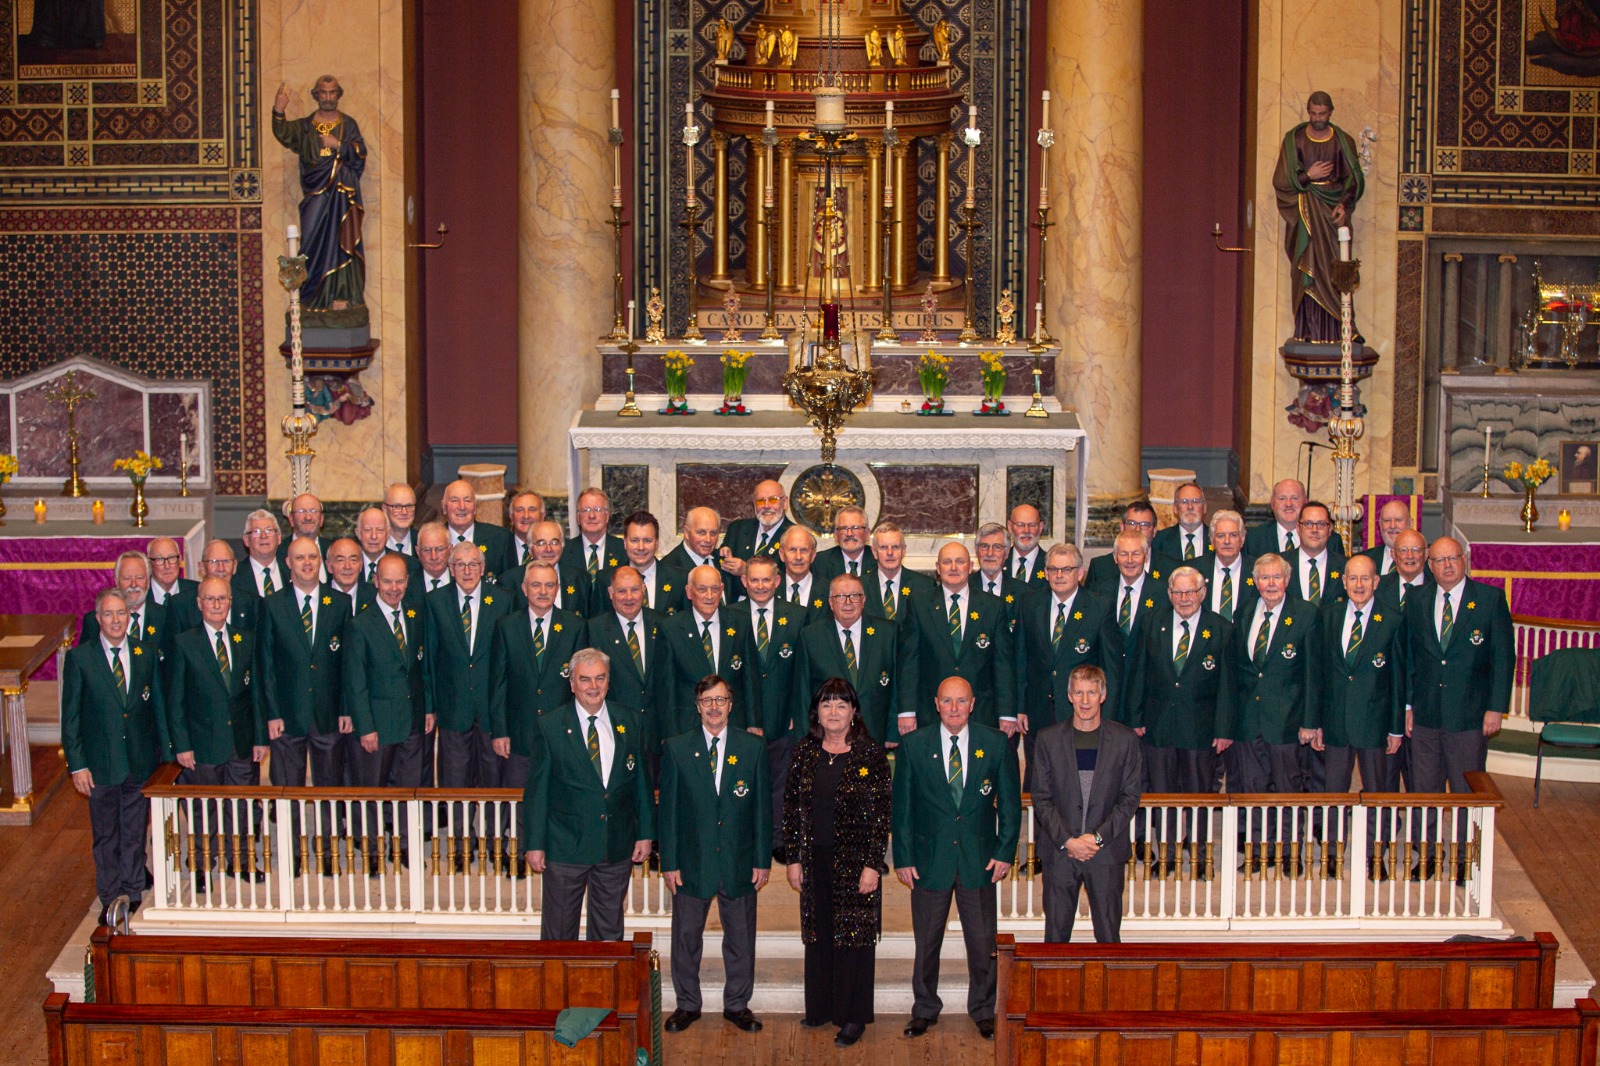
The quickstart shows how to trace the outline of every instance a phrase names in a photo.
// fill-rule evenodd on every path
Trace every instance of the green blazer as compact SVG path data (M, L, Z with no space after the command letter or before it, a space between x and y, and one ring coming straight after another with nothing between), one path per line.
M1231 624L1206 608L1192 620L1190 649L1181 674L1174 670L1173 612L1170 606L1150 612L1138 623L1127 655L1124 699L1125 723L1134 729L1145 728L1144 741L1154 747L1197 750L1210 747L1215 739L1235 736L1235 680Z
M978 570L974 570L969 578L968 585L969 591L995 595L1005 606L1005 615L1011 625L1013 635L1024 603L1037 592L1048 591L1048 584L1041 578L1031 583L1017 578L1002 571L998 582L992 583L998 586L996 591L991 593L987 587L991 582Z
M720 755L723 761L720 792L715 789L702 728L669 739L663 749L660 774L659 850L662 871L679 871L683 879L682 892L704 900L720 894L734 899L753 893L752 871L770 868L772 827L771 790L766 746L762 738L730 726L723 733Z
M158 658L164 658L171 647L173 639L180 630L174 624L177 620L173 611L150 600L147 595L144 605L140 608L140 631L137 635L131 632L131 619L129 638L138 644L158 652ZM78 644L91 644L98 641L102 631L92 610L83 615ZM177 602L184 592L180 591L168 599L172 602ZM200 618L196 607L193 624L198 625ZM188 595L189 602L194 603L195 592L190 591Z
M643 674L635 665L627 644L626 631L613 609L593 617L587 621L587 644L606 653L610 658L608 699L622 706L641 710L654 751L662 738L655 705L656 678L662 671L662 646L659 634L665 617L650 609L642 609L637 620L636 635L640 641L644 664Z
M505 616L494 625L490 669L492 685L489 704L490 736L495 739L510 737L512 753L527 757L534 755L538 719L550 709L571 701L570 656L587 645L585 620L573 613L553 608L545 635L545 650L542 656L535 654L530 617L526 610Z
M1452 594L1453 624L1448 647L1441 647L1433 616L1438 587L1428 595L1407 594L1405 609L1410 641L1410 684L1408 701L1413 709L1413 724L1455 732L1480 730L1485 712L1506 713L1509 707L1515 660L1512 622L1503 591L1468 578Z
M621 537L608 533L600 545L600 550L598 554L599 572L605 573L628 563L624 544ZM582 534L567 538L560 561L563 567L570 567L588 573L588 552Z
M1046 587L1021 605L1016 643L1020 710L1028 716L1030 732L1036 734L1054 723L1072 718L1072 709L1068 696L1068 680L1073 669L1084 664L1106 667L1107 645L1103 626L1107 609L1105 601L1082 587L1076 592L1060 641L1053 639L1058 600ZM1116 707L1115 674L1108 670L1106 708Z
M192 752L198 764L217 765L235 758L250 760L256 735L256 700L260 693L252 689L252 674L255 664L255 632L223 628L228 640L230 668L226 677L222 674L213 644L204 626L188 630L176 638L167 663L167 701L170 735L174 753Z
M760 720L746 724L759 725L767 742L782 739L797 730L803 732L806 727L805 719L796 717L797 669L800 662L800 641L810 614L807 607L775 598L767 605L768 643L765 650L757 649ZM743 601L733 609L744 612L751 621L752 634L756 632L755 609L749 601Z
M567 701L537 719L532 730L534 751L524 792L522 852L545 851L548 861L581 865L624 862L629 859L636 841L655 837L655 805L646 767L643 721L637 712L608 702L606 706L612 725L614 752L610 778L602 784L591 760L575 703Z
M373 606L359 612L346 627L344 670L344 713L353 719L353 730L357 737L376 732L381 745L400 743L423 728L425 711L424 671L423 666L425 641L423 615L402 605L407 648L403 657L383 607Z
M592 595L591 582L585 570L571 566L564 559L557 564L559 587L556 608L587 616L592 609ZM520 566L502 577L502 585L509 592L513 611L527 610L528 602L521 585L524 568ZM609 598L604 606L609 610Z
M1343 645L1343 625L1347 601L1343 596L1328 600L1320 611L1315 639L1308 644L1312 669L1305 727L1324 730L1324 745L1371 749L1384 748L1389 735L1403 735L1410 637L1404 613L1375 599L1370 602L1371 613L1363 616L1363 640L1351 656Z
M846 565L842 550L837 545L816 553L811 569L813 577L813 594L826 600L828 587L832 579L846 572ZM858 568L859 574L864 580L876 573L876 560L870 542L863 549Z
M514 569L517 556L512 533L503 526L479 521L474 522L471 542L480 550L485 566L485 578L490 579ZM457 533L447 527L448 541L453 546L457 541Z
M126 643L123 658L128 684L126 697L119 690L98 636L92 643L80 644L66 653L61 679L62 745L69 773L90 769L96 788L146 780L172 753L157 656L135 645L130 654Z
M1251 659L1250 631L1260 597L1252 597L1249 614L1240 616L1234 627L1233 657L1237 690L1237 722L1231 739L1247 742L1260 738L1274 745L1297 744L1308 703L1316 699L1319 691L1312 683L1312 667L1320 613L1313 604L1286 596L1274 613L1274 626L1271 640L1259 661Z
M687 572L662 561L657 561L652 582L646 583L646 600L649 608L664 616L669 616L689 609L686 595ZM610 601L609 590L614 569L604 569L591 582L588 616L592 617L614 609ZM623 565L631 565L624 556Z
M955 886L975 888L989 887L993 876L985 869L990 860L1015 863L1021 818L1020 785L1017 757L1004 733L969 721L967 764L963 767L965 784L959 806L951 795L942 726L928 725L904 737L896 761L892 805L892 846L895 867L914 866L918 871L917 887L941 892Z
M879 743L899 743L898 716L915 713L911 652L899 623L863 617L857 657L858 669L854 684L859 698L861 718L869 734ZM794 672L793 719L800 734L809 728L811 700L824 681L833 677L850 679L836 621L826 614L802 630Z
M1320 603L1344 595L1342 578L1347 559L1330 541L1320 574L1321 590ZM1297 549L1284 555L1290 569L1290 579L1288 585L1288 597L1296 599L1307 600L1307 590L1302 585L1299 563L1302 553Z
M753 516L733 520L725 531L722 546L728 548L733 557L747 561L756 554L756 547L761 535L759 520ZM783 515L762 553L778 562L781 577L782 568L778 553L782 536L793 523L787 515ZM724 573L724 580L729 600L734 601L746 595L741 579L733 575Z
M689 607L663 622L657 645L663 663L656 677L655 703L663 732L658 739L664 740L698 727L699 717L694 704L694 685L712 672L728 681L734 698L730 726L741 729L762 723L761 691L753 624L748 611L722 605L717 612L718 629L717 660L714 665L706 657L701 635L701 620L697 612Z
M427 712L436 715L436 726L460 733L469 731L475 724L486 730L491 727L490 696L493 687L491 663L495 625L512 612L510 593L486 581L474 592L479 604L473 645L469 651L461 621L459 591L454 585L425 595L426 613L424 671Z
M996 726L1002 712L1011 717L1016 712L1015 661L1013 638L1005 604L999 598L962 589L961 607L965 615L959 654L952 643L942 586L931 598L912 596L912 608L908 615L916 650L914 706L920 726L932 724L937 718L935 699L939 684L948 677L959 676L970 682L976 698L972 719L985 725Z
M317 601L314 633L308 638L300 615L301 594L292 586L267 598L260 612L256 638L259 691L256 744L267 744L267 722L282 719L286 736L304 737L314 728L318 734L336 733L342 710L343 638L352 613L350 597L336 594L330 585L322 585L313 595Z

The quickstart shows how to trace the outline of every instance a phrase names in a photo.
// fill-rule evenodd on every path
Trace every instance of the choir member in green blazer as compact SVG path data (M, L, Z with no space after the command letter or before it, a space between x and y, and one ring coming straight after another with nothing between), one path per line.
M720 566L729 576L726 580L730 599L738 599L745 594L742 582L745 562L758 555L764 555L777 560L783 533L793 524L786 514L787 497L780 483L774 480L763 480L756 485L752 494L753 516L732 521L727 528L720 551Z
M998 597L968 591L971 557L965 545L952 541L940 547L937 557L939 587L933 598L912 596L911 610L907 612L912 635L908 642L916 647L915 688L916 726L933 723L936 691L944 678L957 675L969 681L978 697L974 713L980 723L998 727L1010 737L1018 734L1013 636L1006 606ZM913 723L902 719L901 732L908 732Z
M915 1005L905 1035L918 1037L937 1021L943 1004L937 993L940 954L953 894L961 921L969 975L968 1012L985 1040L993 1037L996 994L995 946L997 923L995 884L1007 876L1015 859L1021 818L1018 760L1004 732L972 721L975 703L971 683L953 675L939 683L936 699L938 722L905 736L898 753L893 788L893 856L897 877L910 889L915 951L912 985Z
M164 606L167 599L182 592L197 588L199 580L180 576L183 562L178 543L172 538L160 537L151 540L147 546L147 555L151 570L151 581L149 591L149 602ZM198 560L192 560L191 565L192 569L198 570Z
M658 674L665 671L664 650L660 636L665 617L643 606L644 596L642 580L637 570L628 565L613 570L607 592L612 608L608 611L594 616L587 621L588 644L607 653L613 665L609 686L610 697L620 705L640 710L645 720L648 750L657 751L662 738L661 723L655 701Z
M623 905L633 865L648 860L655 831L655 803L645 766L643 721L637 711L607 701L609 657L597 649L582 649L571 655L571 700L542 715L535 724L535 751L523 797L522 845L529 868L543 876L541 939L576 940L585 896L588 902L587 940L620 940L623 936Z
M576 503L576 516L579 532L565 542L561 561L584 571L593 583L602 572L612 570L627 562L622 538L608 532L611 516L611 507L608 495L601 488L590 486L579 493Z
M526 609L527 604L520 588L528 562L542 562L557 567L558 583L554 605L558 608L575 614L584 615L592 609L591 583L587 572L580 566L567 560L563 555L564 541L560 525L552 521L540 521L531 528L526 546L529 551L529 559L518 564L515 575L504 575L499 582L504 586L510 585L512 609L519 611Z
M755 636L758 694L761 710L759 730L766 744L772 789L772 809L781 812L788 772L797 739L805 730L797 686L800 641L809 612L803 605L792 604L776 597L780 564L774 555L761 554L744 561L742 569L746 597L731 609L747 613ZM783 836L775 815L774 856L782 862Z
M1405 609L1411 650L1407 719L1414 789L1421 792L1470 791L1464 774L1485 769L1487 740L1498 732L1509 706L1515 658L1512 623L1504 592L1469 578L1463 546L1452 538L1440 537L1427 548L1428 565L1436 584L1432 595L1407 595Z
M659 852L666 883L674 895L672 922L672 980L678 1006L664 1023L668 1032L681 1031L699 1019L702 1005L699 973L705 925L713 898L717 903L723 935L722 951L726 977L723 1001L723 1016L743 1031L756 1032L762 1027L748 1007L754 981L757 892L766 884L770 869L772 810L766 746L760 737L730 725L734 689L721 676L709 675L694 685L694 700L701 726L668 740L663 750L660 781Z
M1238 710L1232 745L1226 755L1230 792L1291 794L1304 791L1299 748L1307 708L1321 690L1312 684L1313 651L1317 646L1318 608L1310 602L1288 596L1289 565L1281 555L1271 552L1254 561L1251 573L1254 591L1234 632L1233 662L1235 666Z
M505 527L490 523L478 522L476 518L476 496L471 484L463 480L457 480L446 486L441 504L447 526L450 546L468 542L478 549L485 565L485 579L496 580L498 575L510 573L515 581L515 555L512 535Z
M310 754L311 780L318 788L343 786L346 750L339 722L342 716L342 642L352 611L351 601L317 580L323 560L313 539L300 537L291 542L286 556L292 583L265 600L259 613L256 637L259 693L255 743L268 745L271 754L269 774L272 784L298 787L307 784L307 758Z
M173 624L175 612L156 604L150 596L152 567L144 553L135 550L122 553L115 564L115 584L129 610L128 639L136 645L157 653L158 659L165 657L178 630ZM95 611L83 615L79 643L91 643L99 634Z
M844 574L834 578L827 592L833 613L822 613L803 630L797 651L793 700L796 715L830 677L849 681L858 695L860 719L873 740L891 748L899 743L901 728L895 724L916 722L914 673L909 645L898 622L863 617L865 596L861 579Z
M816 554L811 568L817 582L825 586L836 576L849 574L866 580L876 572L876 561L868 541L868 528L865 511L856 506L846 506L834 516L833 531L835 545Z
M425 665L426 707L434 717L438 730L438 787L466 788L479 786L478 768L492 757L490 703L493 678L491 665L493 636L497 622L511 613L511 593L486 580L483 558L473 545L465 543L452 547L450 557L452 584L425 595Z
M752 621L748 612L722 606L723 585L720 572L712 566L699 566L688 577L690 608L672 616L662 625L660 639L664 668L657 678L656 702L662 725L660 741L696 729L698 721L692 695L695 684L702 677L713 673L727 678L735 698L732 721L735 727L761 729L760 680Z
M143 783L171 754L156 655L127 640L129 618L125 600L116 589L106 589L96 597L95 608L98 636L71 649L65 656L61 681L62 745L74 789L88 799L97 896L102 904L101 922L105 923L105 908L120 896L128 896L132 910L138 908L145 886L149 802L142 792Z

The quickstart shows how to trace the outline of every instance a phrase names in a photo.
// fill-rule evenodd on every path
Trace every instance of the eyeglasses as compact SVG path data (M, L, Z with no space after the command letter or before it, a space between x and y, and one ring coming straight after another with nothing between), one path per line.
M164 564L176 562L181 557L175 553L170 555L154 556L149 557L151 563L158 564Z
M247 530L243 535L250 538L255 538L274 537L279 536L279 531L275 528L262 528L254 530Z
M1023 530L1041 530L1043 525L1042 521L1035 521L1033 522L1012 522L1011 525L1014 529Z
M382 505L385 509L400 512L413 512L416 508L416 504L386 503Z
M1301 520L1298 524L1302 529L1317 530L1327 530L1332 528L1331 522L1325 521L1313 521Z
M604 515L609 514L609 508L603 507L585 507L578 510L579 515Z
M1125 518L1123 521L1123 526L1130 529L1141 530L1153 529L1155 524L1153 521L1137 520Z
M417 551L418 555L434 556L446 554L450 549L448 545L443 546L418 546Z
M537 539L531 542L533 547L548 547L563 546L563 541L558 539Z
M1169 587L1170 594L1174 597L1181 597L1202 595L1204 592L1204 587L1186 588Z
M323 514L322 509L318 508L295 508L291 513L296 516L310 516Z
M1181 498L1174 501L1175 506L1203 506L1206 500L1203 498Z
M1458 554L1454 555L1449 555L1432 557L1428 560L1433 563L1446 564L1460 564L1463 560L1465 556Z
M1079 568L1076 566L1056 566L1046 565L1045 570L1047 576L1061 576L1076 572Z
M775 506L783 503L783 497L779 496L767 496L755 498L754 502L756 506Z
M1427 549L1423 547L1400 547L1392 549L1392 553L1396 555L1424 555Z
M223 605L231 603L231 596L226 595L222 596L207 596L199 597L201 603L216 605Z
M698 706L714 708L723 708L731 706L733 698L725 696L703 696L696 700Z
M863 601L865 597L863 593L844 593L830 595L829 599L833 601L848 603L854 603Z
M861 533L866 531L866 526L862 525L841 525L835 527L836 533Z
M452 570L470 572L484 569L484 564L478 560L456 560L449 565Z

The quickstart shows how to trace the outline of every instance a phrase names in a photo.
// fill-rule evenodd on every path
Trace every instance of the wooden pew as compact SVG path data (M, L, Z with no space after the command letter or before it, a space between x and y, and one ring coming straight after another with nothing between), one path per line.
M1033 1064L1122 1064L1135 1061L1146 1066L1208 1062L1264 1063L1301 1062L1338 1066L1377 1063L1433 1064L1459 1066L1482 1063L1517 1063L1526 1066L1595 1066L1600 1007L1586 998L1575 1008L1540 1010L1461 1010L1402 1012L1190 1012L1030 1013L1025 1016L1011 1061Z
M592 1033L568 1050L553 1039L558 1011L368 1010L304 1008L199 1007L158 1005L140 1006L71 1003L65 993L50 993L44 1004L50 1066L212 1066L216 1064L307 1066L327 1062L446 1062L458 1066L549 1063L633 1066L633 1053L614 1010Z
M998 936L997 1002L1002 1005L997 1033L999 1061L1007 1062L1026 1015L1036 1012L1177 1011L1223 1012L1268 1011L1285 1012L1549 1008L1553 1001L1557 942L1550 933L1538 933L1533 940L1460 943L1377 942L1332 944L1191 942L1182 944L1068 944L1018 943L1010 933Z
M559 1010L570 1005L613 1008L630 1047L655 1048L659 1028L652 1004L652 935L637 931L630 942L551 942L536 940L465 940L114 935L102 926L91 937L95 1000L101 1004L286 1008L291 1007L422 1010Z

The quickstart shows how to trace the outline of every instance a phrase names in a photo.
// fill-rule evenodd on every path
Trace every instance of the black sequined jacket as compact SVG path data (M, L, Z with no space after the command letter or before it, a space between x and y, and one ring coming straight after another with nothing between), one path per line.
M892 779L884 749L868 737L860 738L844 756L845 766L836 797L833 870L830 882L822 886L810 875L812 849L811 804L818 762L826 756L820 741L807 735L800 740L788 777L783 814L783 837L789 849L789 861L799 863L808 871L801 890L802 937L805 943L816 943L814 892L823 887L832 892L835 947L867 947L875 944L881 934L882 877L887 875L886 852L891 820ZM865 868L874 868L880 873L880 887L869 895L858 892L860 876Z

